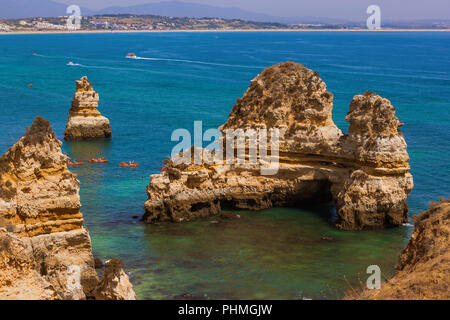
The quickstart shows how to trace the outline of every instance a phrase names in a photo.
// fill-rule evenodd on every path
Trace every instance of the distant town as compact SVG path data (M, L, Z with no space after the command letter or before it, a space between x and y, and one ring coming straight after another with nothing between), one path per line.
M333 29L356 30L366 29L364 25L320 24L288 24L265 22L246 21L238 19L206 18L195 18L167 17L152 15L142 15L121 14L117 15L100 15L81 17L79 31L171 31L220 30L301 30ZM46 18L42 17L17 19L0 19L0 32L39 32L68 31L67 24L68 16ZM420 29L422 26L405 26L385 25L383 29ZM440 25L431 27L431 29L450 29L450 24L442 24Z
M254 22L235 19L205 18L190 18L168 17L149 15L134 15L123 14L119 15L108 15L90 16L82 17L80 25L80 30L93 31L97 30L126 31L138 31L153 30L157 31L184 30L202 30L267 29L295 29L321 27L325 27L322 25L289 25L278 23ZM44 18L41 17L37 18L15 19L0 20L0 31L22 32L35 31L48 31L67 30L67 23L68 17Z

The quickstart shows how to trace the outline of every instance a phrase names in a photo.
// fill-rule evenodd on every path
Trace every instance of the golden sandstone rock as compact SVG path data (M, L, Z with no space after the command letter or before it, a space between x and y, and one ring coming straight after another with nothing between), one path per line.
M136 300L136 296L127 274L123 271L123 263L119 259L115 258L110 260L105 263L105 270L102 276L102 278L95 292L95 298L98 300Z
M337 210L337 229L356 230L397 226L407 221L408 211L406 200L413 186L413 180L409 170L409 158L402 133L398 130L399 121L395 114L395 109L388 100L369 92L354 97L346 119L350 124L348 134L343 134L332 120L333 95L328 90L318 74L296 63L287 62L266 69L254 79L244 96L237 101L230 114L227 122L218 129L222 132L223 149L227 144L227 130L277 129L281 132L277 150L273 150L270 142L265 150L256 150L259 161L263 159L262 151L272 154L279 154L279 165L275 175L262 174L259 166L241 163L234 159L231 163L223 162L193 164L180 163L179 159L183 154L166 161L165 169L162 173L153 175L147 188L148 198L146 202L144 220L148 222L163 221L181 222L220 213L222 209L234 209L257 210L280 206L297 206L309 202L320 202L333 201ZM255 149L250 140L246 140L246 160ZM191 148L189 157L200 151Z
M82 225L83 221L79 193L79 182L74 174L69 171L66 164L68 159L61 151L61 143L56 137L48 121L38 116L24 136L0 158L0 299L84 299L93 297L99 282L94 266L89 233Z
M110 122L106 117L102 116L97 109L99 100L98 94L93 88L87 77L82 77L81 79L76 81L76 91L74 95L71 108L69 111L69 115L65 132L64 131L65 140L88 140L110 138L111 134Z

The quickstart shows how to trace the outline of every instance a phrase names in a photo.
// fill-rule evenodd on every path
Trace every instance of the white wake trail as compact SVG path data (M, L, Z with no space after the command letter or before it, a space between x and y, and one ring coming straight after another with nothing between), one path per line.
M234 67L241 68L260 69L265 67L255 66L248 66L242 65L228 64L220 63L208 62L193 60L180 59L164 58L156 58L140 57L136 57L132 59L140 60L161 61L177 62L186 63L196 64L209 65L215 66Z

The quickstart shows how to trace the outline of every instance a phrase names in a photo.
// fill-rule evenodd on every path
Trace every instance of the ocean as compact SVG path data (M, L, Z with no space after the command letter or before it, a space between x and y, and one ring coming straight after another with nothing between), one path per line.
M389 99L397 109L397 117L406 124L402 129L406 139L415 186L408 200L411 216L427 208L427 203L450 195L450 32L232 32L178 33L155 33L0 35L0 153L4 153L21 137L38 114L49 120L58 138L62 140L76 81L86 74L100 96L99 110L111 120L112 141L63 143L63 151L76 160L86 162L93 157L104 156L110 164L87 164L74 170L81 182L82 211L91 236L94 255L104 260L117 257L123 260L139 299L171 299L184 295L205 299L327 299L340 298L364 285L368 265L380 265L384 280L392 275L398 256L413 230L411 226L376 231L354 232L337 232L329 222L329 207L276 208L259 212L239 212L241 220L224 220L213 218L184 224L161 223L147 226L138 220L144 213L143 206L150 174L158 173L176 143L170 140L172 131L178 128L193 130L194 121L203 121L204 130L217 127L225 122L237 97L241 97L254 77L268 66L288 60L298 62L318 72L334 96L333 120L345 132L348 126L345 116L353 96L369 90ZM137 168L118 168L117 163L133 160L141 165ZM143 59L124 59L131 51Z

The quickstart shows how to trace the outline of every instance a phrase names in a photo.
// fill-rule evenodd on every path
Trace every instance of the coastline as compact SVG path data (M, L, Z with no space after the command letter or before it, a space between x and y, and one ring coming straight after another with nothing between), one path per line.
M382 29L378 30L360 29L219 29L197 30L185 30L179 29L181 30L78 30L74 31L68 30L59 30L37 31L15 31L9 32L1 31L0 35L17 35L22 34L26 35L33 34L87 34L94 33L92 34L115 33L175 33L180 32L193 33L238 32L450 32L450 29Z

